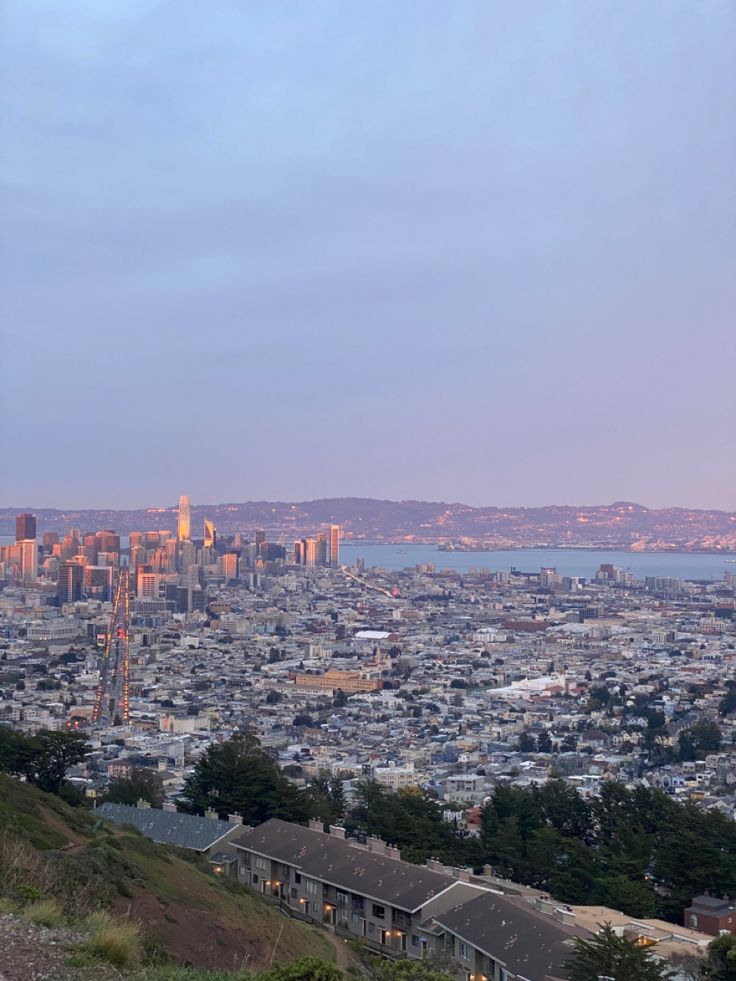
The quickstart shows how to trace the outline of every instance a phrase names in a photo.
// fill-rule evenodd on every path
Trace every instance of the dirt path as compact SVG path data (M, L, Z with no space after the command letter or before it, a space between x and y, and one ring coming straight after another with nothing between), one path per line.
M347 943L331 933L327 933L327 938L335 950L336 954L336 966L342 970L346 970L352 965L352 961Z

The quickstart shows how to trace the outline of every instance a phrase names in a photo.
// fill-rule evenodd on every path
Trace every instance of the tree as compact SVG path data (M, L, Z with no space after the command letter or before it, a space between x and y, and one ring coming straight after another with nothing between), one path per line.
M530 733L523 731L519 737L518 748L521 753L531 753L535 751L536 746L536 742L534 738Z
M570 981L597 981L601 978L610 978L616 981L663 981L674 976L669 968L654 959L648 949L640 947L626 938L617 936L608 923L600 928L599 932L590 940L575 938L573 942L576 949L566 963Z
M543 730L537 737L536 743L538 752L543 753L550 753L552 750L552 743L550 735L547 730Z
M276 764L261 748L257 739L252 735L238 733L226 742L219 745L210 746L196 764L194 771L186 780L180 798L182 809L189 813L202 813L211 807L223 818L234 812L241 814L245 823L256 825L272 817L297 822L305 821L309 814L308 800L306 795L291 784L281 772Z
M86 742L85 734L77 731L43 731L36 737L39 752L34 761L35 769L33 780L43 790L59 794L64 780L69 769L83 760L91 748Z
M705 981L736 981L736 934L723 934L709 944L702 975Z
M161 776L157 771L147 768L132 768L129 778L116 778L111 780L103 799L109 802L132 805L136 805L139 800L148 801L153 807L160 808L164 800L163 782Z

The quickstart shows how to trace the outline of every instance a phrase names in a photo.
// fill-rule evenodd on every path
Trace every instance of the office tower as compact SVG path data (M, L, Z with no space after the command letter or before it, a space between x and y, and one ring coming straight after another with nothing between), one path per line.
M304 565L308 567L315 567L317 558L317 541L313 538L303 539L303 555Z
M19 513L16 518L16 543L36 539L36 515L29 513Z
M22 578L27 581L34 581L37 577L37 571L38 555L36 537L36 515L29 513L20 513L16 519L16 543L20 552L20 564Z
M87 565L84 569L84 591L87 597L106 602L112 600L113 566L99 566Z
M68 562L61 562L59 569L59 575L57 589L57 595L60 605L66 603L75 602L81 600L82 596L82 592L84 569L82 565L78 563Z
M300 539L294 542L294 560L295 564L300 565L304 564L304 548L303 543Z
M327 537L323 534L319 534L316 540L316 565L321 566L327 565L328 561Z
M255 533L255 541L257 553L260 550L261 545L265 543L266 539L266 532L263 530L257 530Z
M222 573L226 581L235 580L239 578L239 556L235 553L227 553L222 556Z
M338 568L340 563L339 553L340 549L340 527L336 524L329 525L329 565L333 568Z
M95 537L97 544L97 551L108 553L120 553L120 536L113 530L101 530L96 533Z
M143 537L142 532L132 531L129 534L129 544L131 548L137 546L142 546L143 542Z
M58 532L45 532L42 538L42 544L45 552L51 553L53 549L54 545L58 544L59 540Z
M189 541L191 536L191 516L190 501L188 495L182 495L180 498L178 520L178 533L177 537L180 542Z
M216 546L217 536L216 529L213 521L205 518L204 521L204 548L208 548L212 549Z
M19 543L21 563L21 572L22 576L25 581L34 581L37 579L38 557L38 552L37 543L35 539L25 540Z
M180 548L180 572L187 573L190 567L196 564L197 558L197 550L195 544L190 540L181 541Z

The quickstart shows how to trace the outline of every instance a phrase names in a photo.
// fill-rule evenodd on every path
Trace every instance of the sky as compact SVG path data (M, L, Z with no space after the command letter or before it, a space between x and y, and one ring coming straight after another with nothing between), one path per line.
M296 500L347 495L505 505L590 504L626 499L652 506L736 507L736 275L736 5L730 0L511 0L324 2L148 0L1 0L0 16L0 504L37 507L163 507L187 492L194 501Z

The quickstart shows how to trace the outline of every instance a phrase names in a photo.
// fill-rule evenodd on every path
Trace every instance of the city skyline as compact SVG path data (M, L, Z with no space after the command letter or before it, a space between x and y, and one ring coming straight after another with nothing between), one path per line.
M209 5L206 18L185 3L172 19L165 6L71 4L62 12L32 1L6 5L0 41L0 94L4 227L0 248L2 411L20 422L0 427L1 499L20 506L128 506L170 501L185 486L195 500L307 500L333 495L522 505L631 500L654 506L735 508L734 309L736 126L734 121L736 8L729 2L447 5L378 3L350 10L328 3L299 8ZM81 465L87 447L104 448L104 466ZM65 389L62 425L56 425L62 380ZM206 467L193 465L206 447Z

